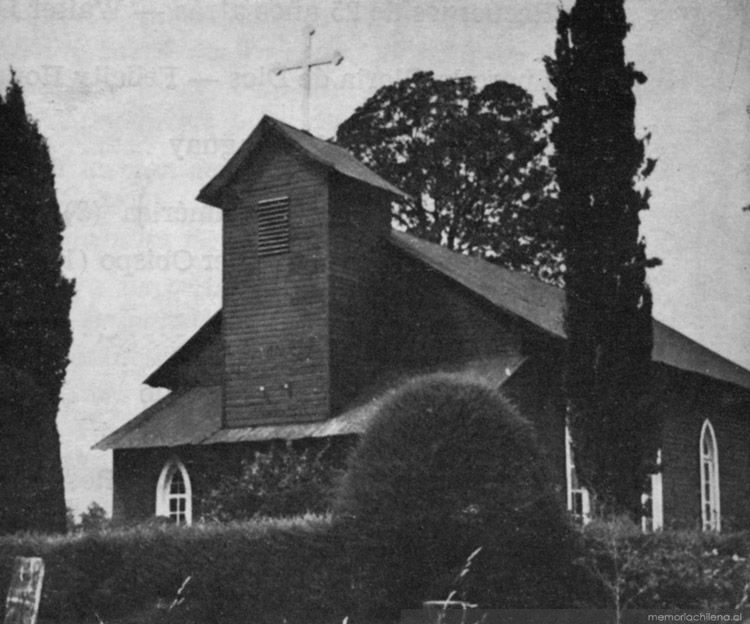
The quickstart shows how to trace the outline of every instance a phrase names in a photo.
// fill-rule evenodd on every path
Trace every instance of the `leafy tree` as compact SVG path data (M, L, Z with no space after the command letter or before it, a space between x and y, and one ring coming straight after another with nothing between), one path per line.
M641 187L656 161L644 158L645 138L635 137L633 83L643 83L646 77L625 62L623 41L629 29L622 0L578 0L570 12L559 12L555 58L546 60L548 73L557 95L550 101L557 118L552 135L555 151L551 161L555 169L562 212L566 297L565 321L567 336L566 393L577 466L581 480L593 490L602 505L620 512L637 513L646 473L653 467L658 428L644 401L649 383L652 346L651 293L646 283L646 269L659 263L646 257L645 240L639 236L639 212L648 208L649 191Z
M98 531L104 530L110 526L110 520L107 515L106 510L94 500L88 507L86 511L80 514L80 523L77 528L85 532Z
M46 143L33 120L27 116L21 87L13 73L4 98L0 97L0 355L0 394L0 532L23 530L66 531L66 512L56 417L72 338L69 314L75 284L63 277L61 247L64 226L55 195L53 168Z
M381 88L339 126L335 141L348 149L363 162L410 195L412 200L393 203L393 216L398 226L420 237L461 252L483 256L506 266L526 269L550 279L559 275L557 203L554 197L551 171L546 162L548 108L534 106L530 95L521 87L501 81L489 84L478 92L472 77L436 80L431 72L418 72L411 77Z

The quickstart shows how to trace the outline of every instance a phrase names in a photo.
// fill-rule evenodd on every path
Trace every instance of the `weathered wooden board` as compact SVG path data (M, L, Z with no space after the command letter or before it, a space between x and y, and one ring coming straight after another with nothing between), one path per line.
M44 561L40 558L15 557L12 576L6 601L4 624L36 624L44 574Z

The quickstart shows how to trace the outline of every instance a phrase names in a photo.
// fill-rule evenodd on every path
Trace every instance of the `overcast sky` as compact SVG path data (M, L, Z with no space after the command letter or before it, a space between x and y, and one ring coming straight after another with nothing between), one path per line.
M434 70L438 77L474 75L480 84L499 79L522 85L541 102L548 87L541 59L553 50L558 0L431 0L306 2L233 0L0 0L0 65L14 67L25 90L27 106L48 140L57 175L57 195L66 220L65 271L78 282L72 313L74 339L59 419L68 504L80 512L92 500L111 507L111 452L90 451L89 447L161 395L140 382L185 341L220 305L220 212L193 201L199 189L215 174L265 113L299 126L302 92L298 74L273 75L272 68L302 56L305 26L315 25L314 55L325 56L338 49L346 58L340 66L314 71L312 107L312 132L325 138L379 87L421 70ZM651 272L656 317L730 359L750 368L750 214L740 211L750 200L750 4L744 0L627 0L626 7L633 29L627 40L627 55L650 79L637 89L637 127L653 134L648 154L659 159L649 184L654 196L643 228L649 251L665 263Z

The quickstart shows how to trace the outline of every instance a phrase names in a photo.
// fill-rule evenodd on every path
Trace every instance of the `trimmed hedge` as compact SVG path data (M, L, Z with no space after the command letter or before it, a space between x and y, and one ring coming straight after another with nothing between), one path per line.
M583 531L586 556L580 562L599 582L598 597L591 606L614 607L612 588L619 581L622 594L621 606L625 608L730 610L740 605L749 607L747 593L750 589L750 531L726 534L706 533L695 531L667 531L644 535L628 521L617 520L612 522L594 522Z
M357 562L356 581L358 611L367 618L396 619L401 609L419 608L425 599L445 599L453 589L464 600L493 608L574 607L574 592L585 583L572 561L581 554L576 548L573 530L550 489L545 458L541 455L531 423L520 416L502 395L489 385L457 375L438 374L411 379L383 402L352 457L333 511L346 533L352 560ZM460 573L469 555L479 548L468 575Z
M340 621L348 609L348 570L327 517L310 516L285 520L273 519L225 525L200 525L192 527L151 526L63 537L17 536L0 539L0 591L6 594L13 557L18 556L42 556L46 565L40 617L43 622L96 622L98 616L106 622L135 613L144 613L138 621L170 622L251 622L270 623ZM187 576L191 577L184 590L185 600L170 612L155 607L170 605Z
M58 537L16 536L0 538L0 590L5 596L14 556L40 556L45 559L46 573L41 606L41 622L94 623L97 615L106 623L175 623L196 624L257 622L279 624L334 624L355 611L350 568L342 547L342 537L326 516L281 520L267 520L228 525L210 525L187 528L155 527ZM719 610L733 609L743 600L750 577L750 531L723 535L674 530L648 535L596 522L582 532L586 552L579 565L591 574L590 595L578 607L612 608L611 595L603 585L617 578L612 556L616 547L626 608L693 609ZM185 601L169 613L156 604L169 605L187 576L192 576L184 591ZM478 567L469 573L480 581Z

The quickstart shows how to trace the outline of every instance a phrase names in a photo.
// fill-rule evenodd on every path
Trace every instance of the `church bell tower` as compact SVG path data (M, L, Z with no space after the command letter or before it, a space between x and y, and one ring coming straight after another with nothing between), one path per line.
M390 200L403 193L369 170L344 149L266 116L222 170L200 192L198 200L223 210L223 426L228 428L308 422L330 418L351 399L367 375L366 356L362 349L372 316L369 308L383 240L390 232Z

